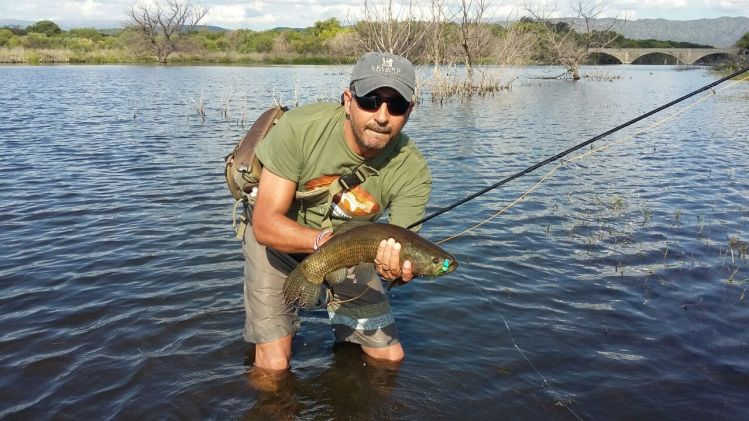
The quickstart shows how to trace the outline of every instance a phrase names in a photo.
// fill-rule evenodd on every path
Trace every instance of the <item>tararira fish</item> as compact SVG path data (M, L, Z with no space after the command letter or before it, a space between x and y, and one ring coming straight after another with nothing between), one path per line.
M437 245L404 228L390 224L350 221L343 224L334 231L334 235L316 251L305 258L289 275L284 284L284 295L287 303L297 305L303 308L310 308L319 302L323 289L323 282L330 273L343 268L351 267L364 262L373 262L376 256L378 247L382 240L392 238L401 245L400 262L410 261L414 275L431 276L440 276L454 271L458 265L456 258Z

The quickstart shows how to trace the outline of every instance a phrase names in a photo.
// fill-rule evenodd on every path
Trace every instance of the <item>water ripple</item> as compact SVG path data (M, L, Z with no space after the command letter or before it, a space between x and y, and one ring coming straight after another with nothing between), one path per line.
M408 357L398 371L366 363L357 349L334 347L324 312L302 313L303 327L293 344L294 367L280 390L269 394L248 386L246 360L252 349L241 340L243 309L241 300L242 256L231 228L232 202L223 181L223 158L248 128L236 124L241 108L233 108L231 121L220 121L220 102L231 91L247 101L248 118L257 115L272 102L258 92L271 88L284 98L294 97L294 80L303 81L302 102L337 97L347 78L339 67L17 66L0 68L7 93L0 100L5 113L0 124L0 310L0 417L132 418L166 414L167 418L438 419L456 418L569 418L564 402L582 417L735 418L745 414L749 338L745 331L749 202L749 162L735 157L749 156L749 120L740 111L748 90L744 84L720 93L679 117L584 160L568 162L534 192L505 213L444 244L462 263L456 274L433 280L420 279L389 292ZM676 72L667 67L616 66L610 70L626 76L611 83L522 82L509 92L442 105L421 101L407 127L433 168L434 190L427 214L547 157L681 95L716 77L706 71ZM454 235L493 215L531 187L546 172L542 169L428 222L421 233L434 241ZM204 94L208 119L204 125L186 103ZM514 69L524 74L547 70Z

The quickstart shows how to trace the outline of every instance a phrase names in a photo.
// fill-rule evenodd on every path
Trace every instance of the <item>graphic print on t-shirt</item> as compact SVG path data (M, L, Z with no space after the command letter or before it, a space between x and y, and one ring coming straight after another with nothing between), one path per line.
M337 194L332 200L333 206L333 216L341 218L349 219L353 217L360 218L366 217L377 214L380 209L380 205L370 193L363 188L361 184L350 190L345 190ZM324 175L305 183L305 189L309 191L315 189L329 186L332 182L337 182L339 175Z

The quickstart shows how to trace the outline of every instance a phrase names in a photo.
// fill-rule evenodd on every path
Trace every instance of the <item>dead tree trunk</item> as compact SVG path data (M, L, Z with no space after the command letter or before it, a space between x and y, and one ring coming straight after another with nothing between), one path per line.
M130 22L129 27L135 30L140 36L145 45L161 64L166 64L169 56L178 49L178 42L187 33L191 32L202 18L207 14L208 9L201 6L193 6L188 1L168 0L165 8L157 0L149 3L139 3L131 7L128 12Z

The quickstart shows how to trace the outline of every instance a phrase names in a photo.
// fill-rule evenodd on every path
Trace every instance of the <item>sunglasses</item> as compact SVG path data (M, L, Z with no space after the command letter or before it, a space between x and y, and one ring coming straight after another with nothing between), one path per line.
M398 116L405 114L408 110L411 104L411 103L399 95L392 97L383 97L375 95L359 96L352 92L354 97L360 108L369 111L377 111L383 103L387 103L388 110L391 115Z

